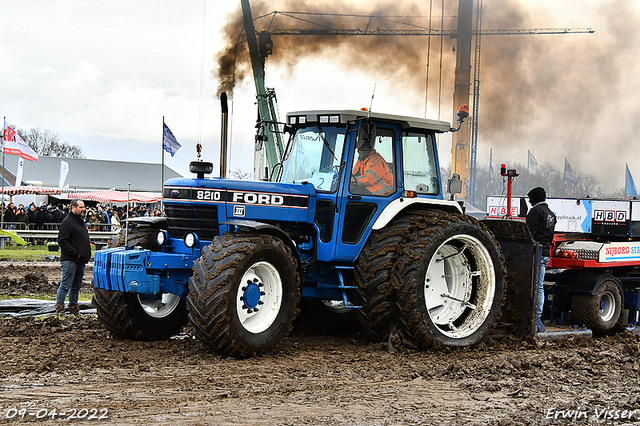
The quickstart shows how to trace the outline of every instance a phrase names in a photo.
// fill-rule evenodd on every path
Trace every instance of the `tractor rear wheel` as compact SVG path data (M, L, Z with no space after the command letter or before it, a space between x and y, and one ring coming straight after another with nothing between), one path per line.
M457 214L426 212L412 212L411 217L411 236L398 274L403 285L397 296L403 322L408 332L416 344L424 348L472 346L482 341L492 329L500 317L505 295L505 274L502 255L493 234L473 218Z
M573 294L571 306L573 318L581 324L584 324L596 334L603 334L608 332L614 328L618 322L622 308L622 296L618 286L614 281L606 280L601 283L594 295Z
M94 287L94 294L92 302L96 309L99 321L114 335L121 338L139 340L159 340L166 339L178 333L184 325L188 324L186 302L177 295L169 293L155 295L147 295L107 290ZM155 234L158 229L146 226L141 227L130 227L128 245L135 245L147 249L152 249L155 245ZM125 246L124 229L119 234L115 247Z
M386 340L394 327L399 324L399 312L396 302L395 292L399 289L400 285L394 272L409 236L409 216L398 216L384 228L373 232L364 246L355 266L355 280L362 307L356 310L357 317L366 334L374 340L379 341Z
M290 248L280 239L272 236L259 234L224 234L215 238L212 244L204 248L202 255L194 264L192 276L189 280L189 294L187 298L189 318L197 337L213 350L223 355L244 358L265 353L277 345L289 330L297 312L297 305L300 299L300 276L296 261Z

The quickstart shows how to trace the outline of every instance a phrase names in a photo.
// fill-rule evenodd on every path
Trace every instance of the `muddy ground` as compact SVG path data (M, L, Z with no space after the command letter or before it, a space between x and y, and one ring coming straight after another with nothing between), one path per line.
M576 339L560 342L516 342L508 339L471 350L441 351L415 351L399 343L392 351L387 344L370 342L354 327L328 333L313 327L313 322L303 316L294 330L271 355L245 360L225 358L207 351L187 327L173 340L154 342L123 341L111 338L93 316L73 318L0 318L0 423L21 424L29 422L47 424L102 422L110 424L223 425L448 425L638 424L640 420L640 337L628 332L597 339ZM18 263L0 262L0 295L53 294L59 279L59 262ZM90 292L89 272L83 291Z
M44 258L42 261L10 261L0 258L0 295L28 297L46 294L55 294L57 290L61 277L61 270L59 257L54 256ZM91 279L93 268L93 262L90 262L85 269L82 292L92 292L91 285Z

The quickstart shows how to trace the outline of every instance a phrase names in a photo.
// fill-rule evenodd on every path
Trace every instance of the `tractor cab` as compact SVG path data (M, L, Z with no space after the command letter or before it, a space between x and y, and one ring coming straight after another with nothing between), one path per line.
M290 138L285 152L280 182L313 185L317 195L315 222L319 232L317 256L319 261L355 261L378 220L383 221L419 199L443 200L438 160L436 153L435 134L450 131L449 123L432 120L419 119L362 111L324 111L294 112L287 115Z

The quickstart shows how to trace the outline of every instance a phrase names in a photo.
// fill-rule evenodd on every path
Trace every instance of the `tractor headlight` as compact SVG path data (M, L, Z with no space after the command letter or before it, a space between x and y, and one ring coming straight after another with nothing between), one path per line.
M196 234L192 232L190 232L184 235L184 243L187 248L192 248L197 244L198 240L198 238Z
M159 230L156 235L156 243L161 246L165 244L169 239L168 231L164 230Z

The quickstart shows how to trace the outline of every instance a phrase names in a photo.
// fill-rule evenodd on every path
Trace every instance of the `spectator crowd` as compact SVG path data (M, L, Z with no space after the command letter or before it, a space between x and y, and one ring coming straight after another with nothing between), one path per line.
M69 204L48 204L44 202L37 206L34 202L25 207L23 204L16 205L10 201L6 206L3 201L0 205L2 213L2 224L4 229L56 229L69 212ZM108 204L103 205L98 202L93 206L88 206L84 220L86 225L90 231L119 231L122 220L127 218L127 213L129 218L144 216L162 216L162 212L153 205L140 204L130 205L127 212L127 205L119 206Z

